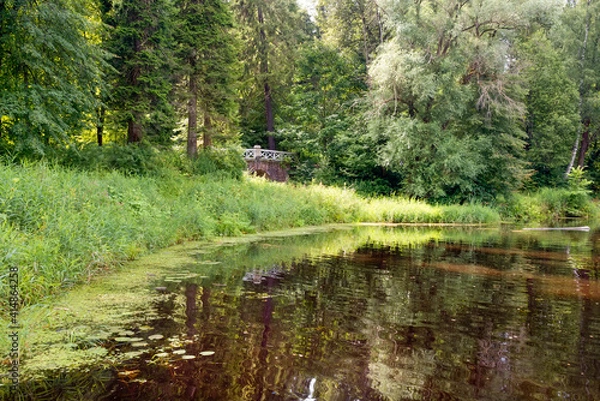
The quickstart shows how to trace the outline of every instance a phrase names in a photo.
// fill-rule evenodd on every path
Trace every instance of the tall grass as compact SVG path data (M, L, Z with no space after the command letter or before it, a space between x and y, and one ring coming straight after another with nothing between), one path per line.
M428 223L447 222L474 223L495 222L499 220L498 214L489 208L477 205L448 207L432 206L412 200L394 199L363 199L350 190L315 185L306 187L273 183L261 179L200 176L187 176L178 172L168 172L153 176L129 176L116 172L87 172L37 163L28 165L0 165L0 277L0 303L3 317L7 315L8 285L5 278L10 266L19 267L20 295L24 304L31 304L150 251L188 240L225 236L309 225L356 222L417 222Z
M600 206L595 202L593 202L587 190L559 188L544 188L530 194L523 194L517 193L512 195L511 199L499 201L498 209L505 219L527 223L535 223L548 222L563 218L569 218L592 219L600 216Z

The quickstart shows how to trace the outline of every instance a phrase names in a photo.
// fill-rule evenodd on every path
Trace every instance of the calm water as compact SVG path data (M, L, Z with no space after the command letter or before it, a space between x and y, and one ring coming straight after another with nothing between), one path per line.
M118 368L118 377L109 384L105 400L447 400L600 400L600 296L599 267L600 233L532 233L489 230L414 229L369 227L311 236L276 238L264 242L200 251L192 255L198 263L187 263L176 276L150 278L147 287L156 292L151 314L128 334L143 339L156 335L135 359ZM129 352L139 348L121 340L110 341L111 352Z

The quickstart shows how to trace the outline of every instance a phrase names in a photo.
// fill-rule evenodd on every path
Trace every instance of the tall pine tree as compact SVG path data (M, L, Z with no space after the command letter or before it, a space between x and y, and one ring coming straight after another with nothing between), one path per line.
M232 16L226 4L220 0L182 0L178 2L179 12L179 23L176 35L177 43L177 54L181 61L183 77L183 96L186 102L187 120L187 155L193 158L197 153L198 117L200 112L203 122L203 145L206 149L212 145L214 128L218 125L224 127L234 122L236 109L234 85L236 66L236 51L232 32Z
M175 10L170 0L133 0L115 4L107 10L108 14L105 19L113 28L108 48L114 54L113 63L116 73L113 78L113 86L109 102L112 112L110 116L127 129L127 143L139 143L146 137L151 142L164 144L168 143L173 134L176 123L176 119L172 101L174 78L173 70L175 62L172 48Z
M235 0L232 5L238 24L238 33L243 44L241 59L243 66L242 84L240 98L241 125L248 142L261 142L265 138L269 148L275 149L275 125L277 117L278 107L288 93L292 81L295 53L299 43L305 38L307 18L299 10L295 0ZM251 133L258 133L258 137L251 137Z

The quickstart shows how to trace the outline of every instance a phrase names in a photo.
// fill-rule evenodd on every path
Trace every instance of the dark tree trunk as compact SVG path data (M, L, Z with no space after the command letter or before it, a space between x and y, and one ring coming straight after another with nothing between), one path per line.
M212 146L212 122L210 117L206 111L204 114L204 124L203 141L203 145L204 149L206 149Z
M276 145L275 138L273 134L275 130L274 127L274 122L272 100L270 87L268 83L264 83L265 99L265 109L267 126L268 138L268 148L271 150L276 150Z
M583 130L578 161L578 167L583 168L585 161L585 157L589 148L590 142L590 134L589 129L590 121L586 120L584 123L584 130Z
M143 135L142 125L139 122L141 117L139 112L134 112L132 118L128 122L128 136L127 143L138 143L142 141Z
M105 108L101 106L101 107L98 108L98 120L96 128L97 140L97 142L98 146L103 146L103 135L105 116Z
M264 28L264 17L262 9L259 4L257 12L258 12L258 21L260 25L260 29L259 33L260 43L259 49L260 55L260 72L264 81L264 95L265 109L266 127L268 138L268 148L272 150L276 149L275 139L273 134L275 130L274 127L274 120L272 99L271 90L267 77L269 72L267 42L266 34Z
M197 155L197 106L198 94L196 78L193 74L190 74L189 81L189 93L190 97L188 103L188 124L187 147L187 156L194 159Z
M141 123L142 119L142 114L139 110L135 110L135 104L131 113L132 117L128 121L128 132L127 143L140 143L143 137L143 128ZM138 78L141 76L141 65L134 65L129 72L128 79L130 86L135 88L139 86ZM143 50L142 45L139 39L135 39L133 45L134 53L139 53ZM138 103L139 101L140 94L134 94L134 98ZM135 21L138 17L135 15L131 18Z

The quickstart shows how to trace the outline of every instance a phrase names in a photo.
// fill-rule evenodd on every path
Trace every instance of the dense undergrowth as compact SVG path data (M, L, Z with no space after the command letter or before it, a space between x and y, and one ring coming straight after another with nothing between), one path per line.
M168 169L149 175L138 175L100 169L94 172L40 163L26 164L0 164L0 265L2 269L1 294L2 315L7 316L9 292L6 277L10 267L19 267L19 294L23 305L29 305L147 252L185 241L321 224L362 222L421 223L498 223L501 219L499 212L492 208L476 204L457 206L434 206L418 201L399 198L361 198L353 190L327 187L321 185L299 186L269 182L262 179L215 173L196 175ZM577 207L591 214L590 202L568 204L572 195L559 193L559 200L545 208L538 207L538 199L523 197L502 207L514 217L524 220L538 219ZM209 173L213 167L206 160L203 166Z

